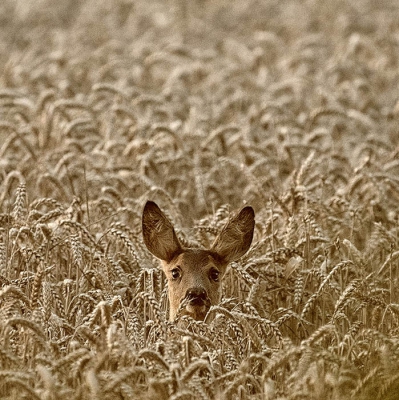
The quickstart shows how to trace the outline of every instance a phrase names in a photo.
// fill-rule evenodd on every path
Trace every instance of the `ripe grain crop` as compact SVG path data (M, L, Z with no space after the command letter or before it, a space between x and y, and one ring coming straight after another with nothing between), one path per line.
M395 0L276 1L196 0L145 1L115 0L50 1L2 0L0 8L0 393L1 399L219 399L396 399L399 388L399 245L398 241L399 163L399 8ZM204 321L195 321L185 314L175 323L168 321L167 284L155 258L146 250L141 233L141 212L148 198L158 203L172 222L182 246L209 247L233 210L250 203L257 213L253 244L244 256L229 266L222 284L222 302L211 307Z

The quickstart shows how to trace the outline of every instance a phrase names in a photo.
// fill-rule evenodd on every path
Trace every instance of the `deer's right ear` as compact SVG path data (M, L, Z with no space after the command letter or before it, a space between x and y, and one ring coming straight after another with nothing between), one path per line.
M142 229L144 242L148 250L156 257L164 261L169 262L178 254L182 251L182 249L175 232L173 226L160 209L155 202L147 201L143 210L142 221Z

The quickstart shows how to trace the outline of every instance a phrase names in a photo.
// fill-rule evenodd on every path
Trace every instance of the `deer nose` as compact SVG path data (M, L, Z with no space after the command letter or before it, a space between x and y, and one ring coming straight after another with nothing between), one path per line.
M195 287L187 290L186 295L187 298L193 303L197 303L201 304L208 298L207 293L205 289L200 287Z

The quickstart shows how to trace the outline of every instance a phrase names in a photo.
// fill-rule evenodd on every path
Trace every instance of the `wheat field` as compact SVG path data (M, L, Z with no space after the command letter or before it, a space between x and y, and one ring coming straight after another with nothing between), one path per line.
M298 400L399 399L399 8L395 0L334 0L327 2L312 0L150 0L1 0L0 13L0 399L56 400L103 399ZM141 232L141 211L147 199L155 200L169 216L183 244L208 247L233 210L250 203L256 211L255 241L247 254L229 267L223 282L223 302L212 307L204 323L183 316L174 323L168 321L167 284L157 261L144 247Z

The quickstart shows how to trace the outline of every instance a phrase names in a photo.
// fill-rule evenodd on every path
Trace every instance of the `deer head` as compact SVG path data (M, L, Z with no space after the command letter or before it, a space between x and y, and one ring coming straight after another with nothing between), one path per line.
M179 241L172 224L154 202L148 201L144 207L142 219L142 227L144 242L148 250L161 261L163 270L168 281L168 293L170 309L170 320L174 320L178 313L189 315L198 320L203 320L211 305L215 305L220 301L221 293L221 280L229 263L237 260L247 252L252 242L254 227L254 209L249 206L244 207L233 217L228 221L216 238L209 250L193 248L184 248Z

